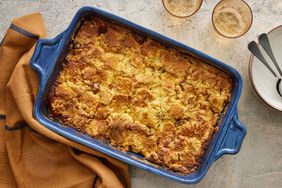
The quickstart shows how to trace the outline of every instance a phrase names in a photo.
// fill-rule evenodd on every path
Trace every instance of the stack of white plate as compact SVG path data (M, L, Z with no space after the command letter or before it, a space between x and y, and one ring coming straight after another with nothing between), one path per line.
M275 78L267 68L255 57L251 54L249 62L249 74L252 85L255 91L258 95L266 104L275 109L282 112L282 98L278 93L276 89L277 78ZM274 54L277 61L280 67L282 68L282 25L277 27L272 30L267 34ZM259 44L259 47L265 58L273 69L273 70L277 71L276 72L278 76L279 74L277 70L271 60Z

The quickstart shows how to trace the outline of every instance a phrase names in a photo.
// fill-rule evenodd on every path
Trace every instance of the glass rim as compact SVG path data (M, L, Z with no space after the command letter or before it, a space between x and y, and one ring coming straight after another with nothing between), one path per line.
M224 37L232 39L238 38L242 36L247 33L250 29L253 23L253 13L251 8L248 3L244 0L240 0L246 5L247 5L248 9L250 10L251 16L251 20L249 25L245 32L244 32L241 34L237 36L229 36L225 35L220 32L219 32L214 23L214 14L215 10L218 6L223 0L222 0L218 2L214 8L212 13L211 20L212 18L212 23L213 27L216 31L216 32Z
M197 12L198 12L201 7L203 3L203 0L200 0L200 2L199 6L195 11L188 15L184 16L179 16L174 14L170 11L168 9L166 6L166 3L165 5L164 0L162 0L162 3L167 12L173 16L180 18L187 18L192 16Z

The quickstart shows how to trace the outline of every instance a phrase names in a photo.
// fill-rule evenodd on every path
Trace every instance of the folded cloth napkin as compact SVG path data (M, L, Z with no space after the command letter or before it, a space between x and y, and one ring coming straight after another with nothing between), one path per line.
M51 131L40 124L33 118L33 106L36 96L39 83L39 79L37 73L31 69L29 63L34 50L36 41L40 38L45 37L45 30L41 15L37 12L14 20L11 25L0 45L0 187L53 187L107 187L111 188L130 187L130 179L128 171L128 166L122 162L63 137Z

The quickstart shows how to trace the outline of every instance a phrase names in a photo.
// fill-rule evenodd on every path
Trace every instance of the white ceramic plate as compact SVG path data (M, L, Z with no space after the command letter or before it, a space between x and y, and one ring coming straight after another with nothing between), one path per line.
M277 78L274 77L271 73L257 58L252 55L251 55L249 63L249 74L253 87L260 98L267 104L277 110L282 111L282 96L281 98L276 90L276 86ZM281 25L272 30L267 34L269 38L272 49L276 59L281 69L282 69L282 25ZM259 44L259 47L261 50L265 58L270 65L276 73L278 76L279 74L278 72L271 60Z

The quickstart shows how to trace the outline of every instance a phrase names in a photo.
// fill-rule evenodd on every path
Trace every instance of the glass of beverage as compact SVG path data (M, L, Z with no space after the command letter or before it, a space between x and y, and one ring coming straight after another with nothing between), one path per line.
M174 16L181 18L186 18L193 15L194 14L199 10L202 4L203 0L162 0L162 2L165 8L168 12Z
M245 1L241 0L221 0L215 7L212 14L212 20L213 26L217 32L218 33L223 36L229 38L236 38L241 36L245 34L250 28L252 24L253 18L252 11L250 7Z

